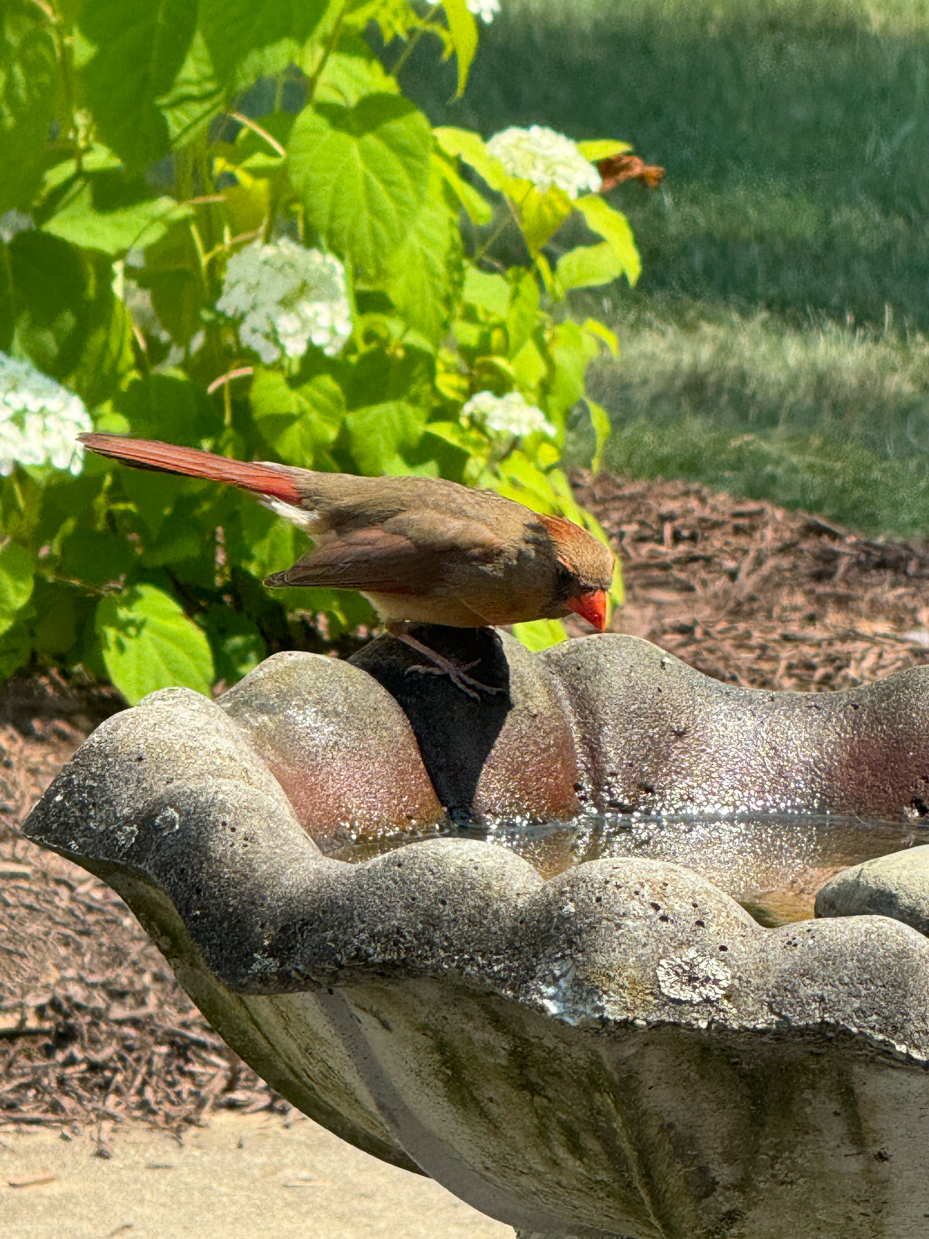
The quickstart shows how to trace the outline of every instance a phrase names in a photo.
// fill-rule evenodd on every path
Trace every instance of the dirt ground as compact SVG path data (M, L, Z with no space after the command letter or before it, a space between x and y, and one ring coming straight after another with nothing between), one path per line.
M73 689L54 676L16 679L0 689L0 1138L6 1132L48 1128L91 1143L105 1162L119 1125L141 1123L176 1135L204 1125L219 1112L290 1117L290 1110L208 1028L116 894L83 870L26 842L16 827L85 734L120 705L111 690ZM726 497L686 483L631 482L606 475L580 482L581 497L599 516L623 558L628 600L613 627L647 638L710 675L749 687L832 690L867 681L929 660L929 549L867 540L811 516Z

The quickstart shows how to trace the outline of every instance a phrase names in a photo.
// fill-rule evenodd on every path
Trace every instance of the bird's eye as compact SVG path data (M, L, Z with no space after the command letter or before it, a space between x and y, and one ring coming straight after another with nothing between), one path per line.
M567 585L573 581L575 574L573 570L562 561L559 560L557 566L557 576L559 583Z

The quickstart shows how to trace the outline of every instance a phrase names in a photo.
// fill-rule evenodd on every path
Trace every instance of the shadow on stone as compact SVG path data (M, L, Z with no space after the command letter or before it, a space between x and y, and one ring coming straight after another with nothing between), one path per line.
M485 764L513 706L510 690L510 669L499 637L490 629L466 630L437 625L416 626L413 635L438 653L461 664L476 663L467 674L498 692L482 692L478 701L454 685L447 676L412 670L425 660L399 640L385 634L349 660L371 675L396 699L407 716L416 737L427 772L444 807L453 821L464 825L472 819L476 791Z

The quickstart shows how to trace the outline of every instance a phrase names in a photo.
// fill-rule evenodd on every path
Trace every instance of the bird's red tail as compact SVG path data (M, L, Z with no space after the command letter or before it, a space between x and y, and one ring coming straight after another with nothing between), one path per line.
M109 457L136 468L178 474L221 482L297 505L302 500L291 468L273 463L246 463L197 449L106 433L86 433L79 436L80 441L93 452Z

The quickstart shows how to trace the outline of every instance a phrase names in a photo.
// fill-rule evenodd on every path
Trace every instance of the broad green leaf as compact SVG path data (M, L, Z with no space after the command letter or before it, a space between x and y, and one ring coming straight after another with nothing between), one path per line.
M315 103L326 102L353 107L366 95L374 93L399 93L399 87L395 79L387 73L361 35L342 35L336 50L329 57L315 93Z
M448 201L446 188L439 172L434 167L427 195L403 244L392 251L387 262L383 286L407 323L434 344L438 343L447 330L462 287L465 273L457 209Z
M99 585L112 583L127 575L139 561L132 546L123 535L104 530L78 528L63 540L60 559L58 565L58 575L64 578Z
M465 304L474 306L485 312L494 318L502 320L506 318L509 309L511 293L511 286L504 276L483 272L469 263L465 269L463 300Z
M0 635L0 682L6 680L17 670L29 662L32 651L32 640L29 627L25 622L15 624Z
M246 616L234 610L229 606L213 605L206 614L204 624L213 654L216 676L230 687L257 666L267 654L265 643L256 625Z
M581 325L583 332L593 336L606 345L613 358L619 358L619 343L616 334L603 323L596 319L588 318Z
M316 458L333 444L338 435L345 417L345 401L341 388L331 375L322 373L299 385L291 385L279 371L259 367L255 370L250 393L250 401L258 433L283 461L306 468L319 467L320 461Z
M253 575L259 582L272 573L289 567L298 559L297 532L293 525L258 504L243 497L236 505L235 516L226 524L227 555L232 565Z
M548 412L562 419L565 413L584 393L584 381L588 365L599 354L600 346L596 339L573 322L567 321L558 325L549 336L548 347L552 368L547 390Z
M570 215L575 204L560 187L554 185L542 194L531 184L526 191L521 194L517 204L523 234L530 252L535 255Z
M32 594L34 582L34 568L32 556L25 548L10 541L0 551L0 633L4 633L13 626L21 609L27 604Z
M508 337L508 357L512 360L519 354L537 326L539 321L540 290L538 282L533 273L529 271L512 286L510 301L506 317Z
M162 370L144 375L134 375L124 388L111 399L112 410L126 417L131 434L137 437L162 439L183 445L200 447L203 441L213 438L222 431L222 417L217 405L200 386L194 383L183 372Z
M491 189L502 191L505 186L512 183L512 179L507 176L500 161L489 154L481 136L476 132L453 127L439 127L434 130L435 137L443 151L450 156L459 157L476 171Z
M170 91L190 49L197 18L196 6L188 0L87 0L80 14L81 31L97 50L81 72L83 89L102 138L132 168L144 167L167 152L171 143L167 122L156 101Z
M125 189L125 176L117 171L75 177L56 198L54 212L42 225L44 231L84 248L95 249L114 257L125 253L132 248L144 248L162 237L172 222L192 214L192 209L177 203L174 199L166 196L154 198L148 197L131 201L132 194L119 193ZM120 196L131 200L119 202Z
M246 86L263 74L279 73L298 57L303 46L319 25L329 6L329 0L199 0L200 24L218 75L223 82Z
M494 213L491 204L472 186L462 178L451 158L438 151L433 153L433 164L438 166L449 189L465 211L473 224L486 225L492 221Z
M590 467L593 474L599 473L602 465L603 450L612 430L611 422L606 410L599 404L586 395L584 399L587 406L591 423L595 436L595 448Z
M2 172L0 176L0 214L12 207L27 208L41 181L49 130L61 88L57 51L51 23L39 6L26 0L11 0L0 7L0 150L2 154Z
M578 142L577 145L582 155L589 161L593 163L611 156L627 152L633 149L631 144L610 139L598 139Z
M403 454L416 446L422 437L425 420L424 410L399 400L382 403L353 411L345 419L352 456L360 473L371 476L407 474L413 471Z
M431 134L426 118L408 101L396 95L380 93L365 96L353 107L321 103L303 110L293 126L289 151L290 178L302 198L307 217L322 235L328 248L351 259L356 267L373 275L383 269L393 248L401 244L424 202L429 174Z
M104 255L83 251L61 239L39 231L17 233L8 247L8 258L12 281L13 348L30 359L40 370L75 390L90 407L106 399L133 365L130 320L124 304L112 293L112 266Z
M596 195L587 195L577 200L574 204L584 217L589 228L609 242L631 286L635 284L641 271L641 259L635 243L631 228L626 217L614 209L602 198Z
M599 244L580 246L562 255L557 264L556 274L564 290L577 288L597 286L609 283L623 274L624 267L612 246L607 241Z
M201 31L196 30L186 56L170 88L158 98L157 103L165 118L172 147L187 146L206 132L211 120L220 112L224 94L217 81L212 62Z
M529 650L535 652L548 648L567 639L567 632L559 619L542 619L513 625L513 634Z
M200 310L207 294L203 286L198 252L188 222L183 219L170 227L164 236L146 249L145 267L131 271L132 278L139 286L150 290L153 307L160 321L175 343L185 346L203 326Z
M174 599L154 586L144 584L136 586L122 594L105 597L98 604L95 616L95 630L102 647L102 656L109 678L131 705L157 689L175 686L189 687L208 696L214 677L214 665L208 641L202 630L188 618Z
M442 0L446 15L452 46L457 57L458 77L456 97L460 97L464 91L469 71L478 43L478 35L476 23L464 0Z

